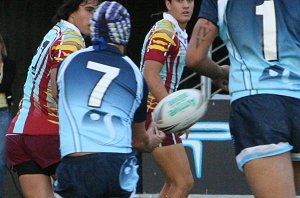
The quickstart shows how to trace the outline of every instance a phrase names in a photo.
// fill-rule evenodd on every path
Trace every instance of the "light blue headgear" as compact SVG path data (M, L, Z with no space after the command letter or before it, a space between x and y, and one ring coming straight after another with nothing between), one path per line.
M90 20L91 39L93 46L96 50L101 50L105 49L108 43L112 43L126 46L129 40L131 28L130 16L128 12L125 7L118 3L114 1L110 2L109 1L105 1L99 5L95 10Z

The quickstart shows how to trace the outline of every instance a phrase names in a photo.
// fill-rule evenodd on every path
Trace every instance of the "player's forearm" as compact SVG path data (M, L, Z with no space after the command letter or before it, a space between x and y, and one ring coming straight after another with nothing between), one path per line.
M133 123L132 126L133 137L132 138L132 146L137 150L141 152L151 152L154 148L153 149L150 147L151 143L151 139L149 134L146 132L145 127L145 122L142 122L138 123Z
M218 33L218 29L216 25L210 21L204 18L200 18L195 25L192 34L189 45L187 50L186 59L186 63L189 68L194 71L200 75L208 76L213 79L218 79L223 77L223 72L220 66L208 57L208 52L210 47Z
M58 96L57 98L58 90L56 81L57 75L57 68L53 68L52 70L51 68L50 78L51 82L51 86L52 96L56 103L58 102Z
M213 79L219 79L224 77L224 74L221 67L216 63L208 57L207 56L203 58L197 65L193 66L187 66L191 69L197 73L197 74L202 75L209 77Z
M149 90L154 97L159 101L161 100L169 94L166 89L164 85L160 76L154 76L154 75L150 78L146 79L149 89Z

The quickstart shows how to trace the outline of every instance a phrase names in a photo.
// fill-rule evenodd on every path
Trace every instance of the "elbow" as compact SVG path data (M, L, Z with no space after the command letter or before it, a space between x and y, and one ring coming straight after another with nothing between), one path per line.
M197 71L201 65L202 65L204 61L204 57L189 53L187 53L185 61L186 63L186 65L189 69L193 71Z
M186 66L190 69L194 71L194 69L195 71L198 65L199 65L199 61L197 60L194 59L196 58L188 58L187 56L186 61Z

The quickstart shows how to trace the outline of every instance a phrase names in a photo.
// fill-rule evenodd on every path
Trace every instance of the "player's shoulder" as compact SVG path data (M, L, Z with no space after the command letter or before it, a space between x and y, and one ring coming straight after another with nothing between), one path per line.
M174 35L176 35L175 25L170 21L165 19L161 19L163 20L158 21L155 25L153 29L153 32L156 33L164 33L171 37Z
M136 71L140 72L138 67L134 62L132 59L127 56L121 56L121 60L126 62L130 68L131 67L134 71Z
M61 32L61 34L65 36L66 37L76 38L77 39L82 40L82 35L73 29L68 27L64 28L63 28Z
M172 29L174 29L174 24L169 20L166 19L162 19L158 21L157 20L156 24L158 27L162 27Z
M52 47L53 50L53 47L59 49L59 50L75 52L76 51L85 48L85 44L83 39L81 35L77 35L79 34L77 32L70 29L71 30L66 30L62 32L61 31L61 36L56 37L56 39L53 44Z
M75 27L74 27L67 23L60 22L55 25L57 26L54 26L54 29L58 29L56 30L56 34L60 34L61 35L57 37L62 39L60 40L68 44L80 45L82 49L84 47L84 43L83 38L79 30L76 30Z

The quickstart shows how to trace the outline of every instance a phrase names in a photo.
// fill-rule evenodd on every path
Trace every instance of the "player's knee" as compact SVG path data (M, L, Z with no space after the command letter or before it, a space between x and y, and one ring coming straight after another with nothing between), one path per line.
M194 185L194 178L191 176L187 176L183 178L182 178L179 180L175 182L175 184L176 188L180 189L185 192L187 192L191 191Z
M192 189L194 185L194 178L191 176L187 178L185 183L184 187L186 190L186 191L190 192Z

